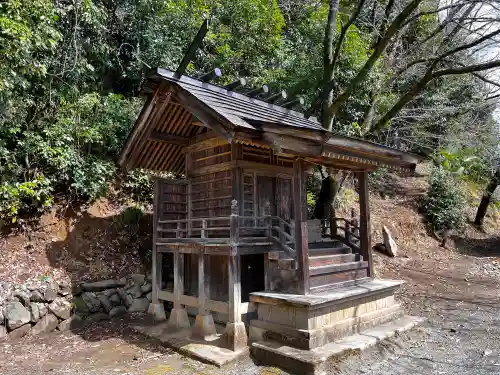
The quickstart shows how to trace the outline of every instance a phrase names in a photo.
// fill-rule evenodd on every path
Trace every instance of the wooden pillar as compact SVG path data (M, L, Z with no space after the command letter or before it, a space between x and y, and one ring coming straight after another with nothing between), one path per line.
M177 250L173 253L174 263L173 267L174 269L174 299L173 303L174 305L171 311L168 324L169 329L174 330L179 330L187 328L190 328L190 324L187 313L185 309L181 303L181 297L184 293L184 255Z
M162 279L162 271L163 267L162 262L163 254L158 252L157 246L158 226L159 217L158 212L160 206L161 186L161 181L156 178L154 185L154 197L153 220L153 234L152 257L152 301L149 307L148 312L153 316L155 320L165 320L166 318L165 312L163 304L158 298L158 294L161 289Z
M205 255L203 250L201 250L198 256L198 300L199 306L192 334L198 338L206 339L213 337L217 334L212 315L206 310L207 288L207 283L205 277Z
M360 172L357 173L359 185L360 216L360 246L361 254L366 261L368 261L369 266L368 273L368 277L374 277L373 268L373 264L371 244L371 235L370 214L369 201L368 178L368 172Z
M241 271L240 256L238 252L239 234L239 210L237 200L232 201L230 224L230 254L228 258L228 270L229 300L228 299L229 308L228 321L225 330L225 337L228 348L234 351L244 350L247 346L247 336L245 326L241 318Z
M293 195L295 223L295 248L297 256L299 280L299 292L304 295L309 294L309 273L308 250L308 238L306 204L306 187L304 166L302 160L296 159L294 163L293 178Z

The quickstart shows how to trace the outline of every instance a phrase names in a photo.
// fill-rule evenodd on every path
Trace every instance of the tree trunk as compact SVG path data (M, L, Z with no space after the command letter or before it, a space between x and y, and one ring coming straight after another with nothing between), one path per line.
M491 201L493 194L500 182L500 169L498 169L488 185L478 208L476 216L474 223L477 225L482 226L487 212L488 207Z

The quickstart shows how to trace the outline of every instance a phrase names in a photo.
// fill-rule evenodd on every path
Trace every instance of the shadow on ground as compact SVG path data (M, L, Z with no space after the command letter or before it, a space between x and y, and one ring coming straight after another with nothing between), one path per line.
M64 269L71 279L71 285L76 286L88 281L99 281L111 279L115 280L135 274L149 274L151 270L152 238L152 214L143 212L137 208L129 207L115 215L107 216L94 216L85 210L83 213L67 212L64 218L67 222L68 231L64 240L53 242L47 245L46 250L47 257L52 267ZM70 330L87 341L93 342L104 341L112 337L122 339L129 343L142 347L158 348L160 342L137 332L130 328L129 324L140 321L142 325L154 324L147 314L129 314L121 318L109 319L105 313L97 313L90 316L82 322L71 323Z
M478 257L491 257L500 256L500 237L492 237L479 239L475 238L469 238L458 236L451 237L456 245L457 250L461 253L467 255Z

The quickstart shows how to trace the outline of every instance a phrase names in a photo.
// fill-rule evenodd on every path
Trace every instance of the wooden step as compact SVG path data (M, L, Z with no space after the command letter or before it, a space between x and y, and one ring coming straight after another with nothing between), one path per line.
M330 255L347 254L352 253L352 249L346 245L342 245L342 246L335 247L331 247L317 248L309 249L309 256L321 256Z
M355 262L350 262L339 264L333 264L322 266L313 267L309 266L309 272L311 276L327 274L360 269L368 267L368 262L364 261L353 261Z
M334 284L348 281L352 281L362 279L368 277L368 272L367 268L361 268L339 272L314 275L310 275L310 287L312 288L321 287Z
M309 256L309 267L314 267L325 266L333 264L337 264L353 262L363 260L359 254L350 253L345 254L325 255L315 255Z
M336 240L331 240L333 241L328 241L310 242L308 245L309 249L315 249L330 248L334 248L341 247L345 246L343 242Z

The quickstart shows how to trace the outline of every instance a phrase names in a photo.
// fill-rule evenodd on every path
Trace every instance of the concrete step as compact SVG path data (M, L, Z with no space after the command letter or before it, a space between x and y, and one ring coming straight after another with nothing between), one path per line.
M363 260L360 254L348 253L346 254L322 255L309 255L309 267L315 267L326 266L328 265L346 263L359 261Z
M310 293L315 294L324 293L337 289L349 287L354 286L361 286L365 283L369 282L374 279L367 277L365 278L361 278L354 280L352 280L341 282L329 284L317 286L315 287L310 287Z
M339 363L339 361L345 360L349 355L376 345L382 341L393 336L397 332L404 332L423 322L424 318L412 316L402 316L404 317L384 323L319 347L309 350L300 349L290 346L285 345L281 342L272 340L267 340L257 341L252 343L251 350L253 357L261 363L267 365L279 367L296 374L311 375L325 375L331 373L331 363Z

